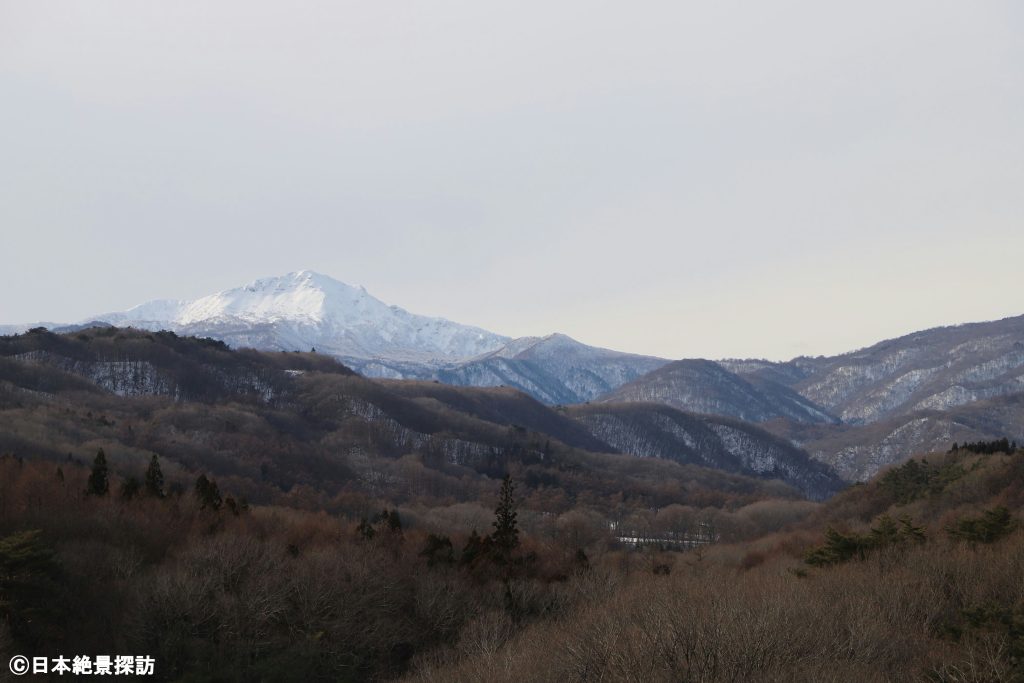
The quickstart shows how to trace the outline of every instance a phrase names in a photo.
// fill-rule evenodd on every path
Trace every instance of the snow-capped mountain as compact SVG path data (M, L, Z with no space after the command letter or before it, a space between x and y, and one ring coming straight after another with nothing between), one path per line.
M314 349L334 356L365 376L398 379L430 379L463 386L507 386L517 388L546 403L574 403L592 399L665 364L666 360L591 347L561 334L516 339L442 319L417 315L374 298L364 288L351 286L315 272L301 271L267 279L193 300L154 300L126 310L88 318L117 326L154 330L167 329L182 334L216 338L232 346L285 351Z
M459 324L444 319L417 315L395 306L390 306L370 295L364 288L351 286L319 273L304 270L277 277L259 279L245 286L231 289L190 301L158 300L145 303L123 312L110 313L92 318L113 324L153 330L168 329L176 332L216 338L236 347L251 347L267 350L308 350L312 348L335 356L361 359L386 358L390 360L437 364L472 358L501 348L511 339L479 328Z

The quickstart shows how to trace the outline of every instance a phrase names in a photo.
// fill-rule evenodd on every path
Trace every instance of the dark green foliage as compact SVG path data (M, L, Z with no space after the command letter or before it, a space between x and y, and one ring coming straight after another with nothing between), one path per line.
M908 542L922 542L926 539L923 527L914 525L910 519L905 517L895 520L888 515L882 515L867 534L841 533L830 526L826 532L826 540L825 544L808 552L805 558L806 563L815 566L825 566L842 563L854 559L863 560L870 551L904 544Z
M426 558L428 566L432 567L438 565L451 565L455 562L453 547L449 537L438 535L432 533L427 536L423 550L418 554Z
M806 563L816 566L825 566L845 562L855 557L863 559L867 550L871 547L869 537L854 533L844 534L830 527L826 531L826 540L824 545L809 552L805 559Z
M1017 447L1016 441L1011 443L1006 437L997 440L972 442L959 445L954 443L950 452L954 452L958 450L963 450L978 454L1012 453L1016 451Z
M1006 536L1016 528L1017 523L1007 508L1003 506L998 506L989 510L984 511L981 516L964 518L947 527L946 531L953 538L973 543L991 543Z
M86 493L90 495L105 496L109 491L109 474L107 462L105 454L101 447L96 455L88 481Z
M1001 645L1004 650L1002 654L1009 664L1008 677L1000 680L1017 681L1024 680L1024 605L1018 602L1015 606L990 602L977 606L961 609L955 617L940 625L938 631L943 635L956 641L963 642L975 639L995 638Z
M221 494L215 480L207 478L205 474L201 474L197 479L195 486L195 493L201 505L201 509L208 509L219 510L223 503Z
M0 619L8 624L14 638L28 645L37 645L60 630L60 601L56 597L58 590L56 582L60 574L59 566L54 559L54 553L42 540L40 530L30 530L13 534L0 540Z
M516 506L514 495L515 487L510 476L505 475L499 495L499 501L495 511L494 529L491 536L496 551L502 560L507 560L519 543Z
M882 476L879 482L880 488L889 494L897 504L906 504L923 497L941 492L947 485L963 476L965 472L959 463L952 462L941 465L933 465L924 460L911 459L901 466L891 469Z
M145 488L146 494L153 497L162 498L165 496L164 487L164 479L159 462L158 456L154 454L147 469L145 476Z

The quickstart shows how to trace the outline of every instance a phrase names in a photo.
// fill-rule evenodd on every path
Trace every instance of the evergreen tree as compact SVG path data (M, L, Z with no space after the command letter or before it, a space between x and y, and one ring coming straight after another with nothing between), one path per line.
M895 543L899 538L899 528L895 520L890 515L882 515L879 519L875 526L871 528L868 540L870 545L874 547L883 547Z
M160 466L158 456L154 454L147 469L145 476L145 490L147 495L160 498L165 497L164 486L164 480L161 467Z
M507 560L513 551L519 544L516 507L514 497L515 488L510 475L505 475L499 495L499 501L495 511L494 531L491 536L492 540L501 560Z
M972 517L964 518L947 528L947 532L951 537L973 543L991 543L1002 538L1010 533L1016 528L1017 524L1009 510L1004 506L998 506L989 510L984 511L980 517Z
M88 480L86 493L90 495L105 496L109 491L109 476L108 467L104 451L100 448L97 454Z
M218 487L215 481L206 477L205 474L201 474L197 479L195 487L195 493L201 504L201 509L211 508L214 510L219 510L222 504L222 498Z
M909 517L904 516L899 519L901 525L900 532L901 540L907 540L920 543L926 541L926 535L923 527L915 525Z
M867 550L871 548L871 542L869 538L855 533L844 534L829 526L826 532L826 541L824 545L809 552L804 559L806 563L816 566L826 566L848 561L855 558L863 560Z

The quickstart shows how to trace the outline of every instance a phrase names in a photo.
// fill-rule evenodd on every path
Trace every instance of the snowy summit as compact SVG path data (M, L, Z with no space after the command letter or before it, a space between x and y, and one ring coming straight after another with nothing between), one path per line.
M340 356L368 359L382 357L423 362L448 362L478 356L501 348L510 339L479 328L459 324L444 319L417 315L378 300L361 287L352 286L316 272L303 270L277 277L263 278L244 286L226 290L190 301L158 300L145 303L126 311L90 318L121 326L130 326L153 330L166 329L185 334L200 334L222 339L232 345L281 350L316 350Z

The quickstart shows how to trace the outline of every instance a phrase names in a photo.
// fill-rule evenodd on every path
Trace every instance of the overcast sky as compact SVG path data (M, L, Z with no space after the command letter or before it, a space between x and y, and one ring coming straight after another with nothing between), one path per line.
M0 2L0 322L72 321L156 298L190 298L306 267L364 287L388 303L517 336L562 331L588 343L669 357L770 357L840 352L916 329L1024 313L1024 2L625 2L281 1Z

